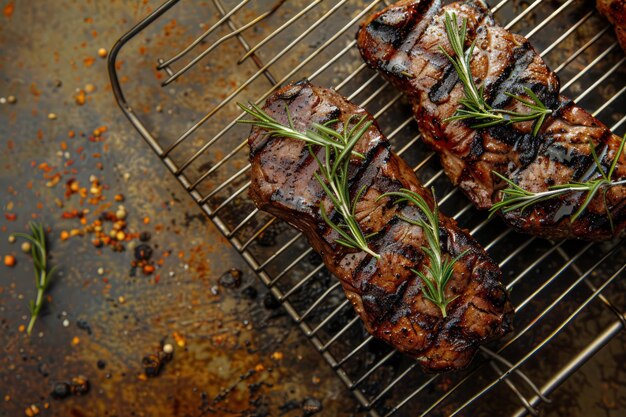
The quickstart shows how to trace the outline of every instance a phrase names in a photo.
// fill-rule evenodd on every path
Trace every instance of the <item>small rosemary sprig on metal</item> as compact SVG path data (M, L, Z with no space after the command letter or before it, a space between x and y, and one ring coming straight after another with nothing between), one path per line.
M408 189L401 189L396 192L389 192L382 195L378 199L386 197L398 197L393 203L410 202L422 212L424 218L414 220L401 216L402 220L418 226L422 229L429 246L421 247L430 261L425 268L427 273L423 273L414 269L410 269L424 282L423 292L424 297L437 306L441 311L443 318L447 317L447 305L459 296L458 295L448 299L445 294L445 288L453 274L455 263L468 252L466 251L453 258L442 253L440 242L439 213L436 199L432 210L422 196ZM436 194L432 189L433 200Z
M284 125L277 121L256 105L250 103L250 108L238 103L240 108L256 119L254 120L242 120L238 122L256 125L263 129L271 136L291 138L304 141L307 145L310 153L316 160L319 166L319 173L314 174L323 189L332 202L335 209L340 215L343 221L340 225L332 221L327 214L323 204L320 205L320 213L326 223L340 235L334 241L344 246L363 251L379 260L380 256L368 247L367 240L372 235L365 235L356 221L355 214L356 205L365 190L364 186L351 199L348 184L348 170L351 155L363 159L364 155L353 150L354 146L372 124L365 115L354 122L356 118L355 114L343 122L343 128L339 131L329 127L339 121L335 119L322 124L314 123L311 129L301 132L296 130L288 108L285 106L289 125ZM321 161L312 148L313 144L324 148L324 157Z
M522 211L535 204L566 194L576 192L586 192L587 195L584 201L576 211L570 218L570 222L574 222L585 210L598 192L602 189L605 208L610 224L612 231L614 226L606 200L606 194L609 188L620 185L626 185L626 179L617 181L611 179L626 143L626 134L622 140L614 159L609 168L608 172L605 173L601 163L596 152L594 144L590 141L590 148L595 164L595 170L600 174L599 178L589 180L582 182L574 182L550 186L547 191L536 193L525 190L511 180L496 172L492 171L495 175L506 182L509 187L502 190L502 199L490 208L490 216L499 211L506 213L516 210Z
M31 251L34 267L37 293L35 300L29 301L29 306L31 317L27 329L28 336L31 334L33 327L43 305L45 292L55 271L56 266L48 270L47 260L48 256L46 246L46 239L45 232L41 224L29 223L31 234L19 233L14 233L15 236L24 238L31 243Z
M467 18L463 18L460 29L457 22L457 17L455 13L445 13L445 25L447 36L455 55L453 58L441 45L441 50L452 63L463 86L465 95L460 101L461 107L457 109L454 115L443 121L448 122L458 120L472 120L477 122L470 127L477 129L503 124L509 124L535 120L532 133L536 137L545 119L551 112L529 88L523 87L528 99L509 93L505 93L510 97L522 103L531 110L527 113L492 108L484 99L484 87L478 88L475 83L471 70L471 60L475 46L475 40L466 51L464 47L467 33Z

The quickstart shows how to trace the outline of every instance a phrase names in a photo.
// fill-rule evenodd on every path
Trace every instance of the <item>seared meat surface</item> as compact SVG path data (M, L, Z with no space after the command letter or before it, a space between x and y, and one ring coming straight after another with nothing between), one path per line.
M501 273L497 265L467 232L459 228L454 220L440 214L440 230L442 253L452 257L467 251L455 264L453 276L446 287L446 295L458 297L447 306L447 317L443 318L440 309L423 297L423 282L409 268L424 272L429 261L422 248L427 245L422 229L400 218L420 218L420 211L413 205L397 204L387 197L378 200L379 195L404 188L422 195L432 209L433 203L431 194L421 186L412 170L396 155L391 152L389 143L374 123L357 142L354 151L365 155L365 160L351 156L349 170L349 186L352 199L361 188L366 187L356 207L355 216L364 234L376 233L369 241L369 247L382 256L378 260L365 252L349 249L336 243L338 234L324 222L320 212L321 203L334 221L340 221L330 200L314 176L319 166L303 141L282 137L271 137L258 127L254 127L249 138L251 169L250 196L258 207L286 221L301 231L332 273L339 278L348 298L370 333L401 351L418 359L424 370L434 372L461 369L469 363L480 344L505 334L511 329L512 311L507 292L500 281ZM282 124L288 124L287 107L297 130L306 131L315 123L339 120L334 128L339 129L353 115L373 117L334 91L313 86L305 81L282 88L268 99L264 111ZM324 150L316 149L321 159Z
M596 5L601 14L615 26L615 33L622 48L626 53L626 0L597 0Z
M489 209L502 198L501 190L508 185L491 172L499 173L533 194L546 191L550 186L600 178L591 151L590 140L594 144L606 173L617 153L622 139L613 134L606 126L570 100L560 95L560 81L524 37L512 33L497 25L489 11L482 5L471 1L454 3L441 8L440 0L404 0L369 17L362 25L357 35L358 46L365 61L405 94L409 99L423 139L439 155L446 174L479 209ZM596 240L626 235L626 186L609 187L604 201L602 192L597 193L581 216L572 222L571 217L587 196L586 192L569 193L534 205L521 212L517 210L502 215L505 221L518 231L553 239L576 238ZM455 12L459 23L466 17L468 31L465 49L474 41L476 45L471 60L471 70L478 87L483 87L485 100L491 107L527 113L528 108L504 94L509 93L524 96L524 87L530 88L552 112L536 136L532 136L532 123L528 122L477 129L472 129L467 121L444 121L455 114L464 95L463 87L452 65L439 46L454 56L444 25L446 12ZM626 177L626 157L622 153L612 179L621 180Z

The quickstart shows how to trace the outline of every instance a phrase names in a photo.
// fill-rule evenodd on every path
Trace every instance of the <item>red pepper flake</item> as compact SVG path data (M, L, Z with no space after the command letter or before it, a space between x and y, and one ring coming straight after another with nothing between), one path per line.
M75 133L73 130L70 130L68 133L68 137L70 138L74 138L76 134Z
M93 135L96 137L102 136L100 135L108 130L108 127L106 126L101 126L95 129L94 128Z
M72 209L74 210L63 212L61 217L65 219L69 219L81 217L83 216L83 212L76 209Z
M40 163L38 168L46 173L47 173L53 170L54 168L50 166L49 165L47 162L42 162L44 163Z
M7 220L10 221L15 221L17 219L17 215L13 213L5 213L4 215Z
M85 91L81 89L75 96L75 100L76 104L81 106L85 104L86 100L86 96Z
M40 96L41 92L42 91L38 90L35 83L31 83L30 90L31 94L37 97Z
M12 267L15 266L16 262L16 258L12 255L5 255L4 258L4 265L8 267Z
M45 172L43 176L44 179L49 180L53 179L61 174L58 172Z
M54 187L60 182L61 178L61 174L57 173L52 176L52 177L46 184L47 187Z
M14 2L12 1L11 1L7 3L4 8L3 11L4 16L8 18L11 18L15 8Z
M83 60L84 66L87 68L91 67L95 62L95 58L93 57L88 57L84 59Z

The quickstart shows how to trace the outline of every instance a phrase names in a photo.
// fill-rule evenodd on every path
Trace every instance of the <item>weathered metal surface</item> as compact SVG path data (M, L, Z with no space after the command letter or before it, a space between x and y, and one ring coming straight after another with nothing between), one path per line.
M161 2L157 1L65 2L5 2L0 21L0 97L16 96L17 102L0 105L0 200L4 213L17 216L14 221L0 217L0 254L15 254L17 261L15 268L0 267L0 344L0 416L24 415L26 408L35 403L43 415L147 415L303 415L302 402L313 397L323 403L322 415L345 416L357 413L352 397L290 321L269 299L250 271L131 128L113 101L99 47L109 48L120 35ZM139 100L136 111L153 117L152 129L159 135L173 138L178 132L167 122L173 118L192 122L256 69L249 60L235 71L225 63L236 61L243 52L235 39L220 49L220 59L211 59L185 80L162 89L155 82L163 73L147 74L142 68L154 64L162 49L175 50L198 34L198 25L214 19L215 7L209 1L204 8L190 7L172 20L159 21L155 35L140 38L121 59L126 83ZM610 415L621 415L625 409L623 356L626 343L623 333L558 391L546 415L589 415L603 408ZM29 257L6 240L12 231L22 231L32 216L51 228L52 263L62 268L49 292L51 298L30 339L18 326L28 324L28 301L35 291ZM126 207L129 238L122 253L92 246L92 234L61 240L61 232L85 228L78 219L62 219L62 213L88 207L87 224L99 217L98 210L115 211L120 203ZM588 318L568 330L571 342L553 348L542 358L579 349L575 340L587 340L606 324L592 321L605 307L598 302L584 313ZM130 276L134 254L130 247L140 243L135 233L150 232L155 272ZM55 381L69 381L80 374L89 378L91 389L88 394L55 401L49 397ZM79 194L65 198L66 182L73 178L89 191L91 174L98 177L105 200L79 205ZM164 365L158 378L144 378L142 358L160 351L162 342L175 345L173 359ZM225 288L218 279L232 267L243 270L243 282L239 288ZM624 283L618 282L606 292L614 303L624 306ZM256 42L264 37L263 27L248 34ZM351 56L348 70L360 63L358 56ZM104 126L108 129L90 140L94 130ZM547 358L539 371L553 371ZM114 202L114 194L124 194L125 202ZM219 116L229 120L236 108ZM156 111L162 97L168 105ZM406 409L398 414L410 416L412 410ZM205 169L198 160L198 175ZM55 173L62 175L55 186ZM210 132L220 125L206 127Z
M15 268L0 267L0 416L24 416L26 408L35 403L42 415L69 416L179 416L218 415L301 415L303 401L313 410L318 399L330 416L340 409L350 413L356 406L348 392L282 311L264 299L266 291L223 237L203 215L123 117L112 96L104 59L98 56L99 47L110 48L120 35L161 2L157 1L80 2L2 2L5 14L0 16L0 97L16 96L16 103L0 104L0 200L4 214L16 214L14 222L0 217L0 255L13 254L17 260ZM147 277L139 270L131 277L132 245L140 243L137 237L122 243L127 250L115 253L110 246L95 248L91 241L94 235L78 236L61 241L61 232L85 228L78 219L63 219L62 213L89 207L88 224L97 218L99 209L116 211L118 204L126 206L127 233L150 232L156 271ZM20 240L11 245L7 240L11 232L26 230L26 223L34 218L50 228L51 263L60 268L48 293L50 298L30 338L18 328L28 323L28 301L35 293L31 258L20 251ZM89 191L91 174L105 186L102 202L79 205L79 194L65 199L66 182L73 178ZM174 344L174 357L155 378L144 378L142 357L159 352L161 342ZM80 374L89 379L90 392L56 401L49 396L56 381L69 381ZM159 37L141 46L139 56L168 43L185 41L185 21L171 22ZM232 267L244 271L239 288L226 288L217 281ZM84 91L89 83L96 89L85 93L85 104L78 105L76 88ZM52 176L59 171L61 178L55 186L46 186ZM220 89L220 81L201 94L205 97ZM94 140L93 130L103 126L108 129ZM52 168L47 174L39 167L43 162ZM124 202L113 201L115 194L124 194ZM179 94L180 103L192 98ZM180 334L182 348L173 337ZM129 77L144 77L140 72Z

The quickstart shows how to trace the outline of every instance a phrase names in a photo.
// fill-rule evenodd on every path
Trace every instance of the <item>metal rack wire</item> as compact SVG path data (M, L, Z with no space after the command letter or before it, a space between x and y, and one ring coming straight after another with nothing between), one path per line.
M332 0L286 1L213 0L211 5L169 0L124 35L110 52L109 67L113 90L124 113L163 162L264 282L363 407L372 416L411 415L461 415L497 410L499 415L537 415L537 406L558 386L626 326L626 315L606 290L615 288L626 267L624 242L597 244L574 242L550 242L516 234L496 220L476 211L446 179L434 156L420 142L415 124L400 95L360 61L353 37L358 24L366 15L386 5L385 1ZM248 198L247 129L235 123L241 115L234 103L249 101L260 103L283 83L305 77L317 84L330 86L372 112L396 149L412 166L425 185L435 185L443 212L453 217L485 246L506 272L506 284L517 310L515 333L484 349L468 370L448 375L423 375L415 362L367 335L343 294L339 283L331 277L300 234L255 208ZM571 95L619 133L624 133L626 101L625 58L609 29L589 3L582 0L519 2L515 0L503 0L490 5L499 23L528 37L562 79L564 94ZM164 96L173 102L169 111L138 111L142 85L148 82L195 91L214 83L221 70L237 80L220 88L228 93L207 98L196 107L175 108L177 89ZM198 15L204 22L192 41L160 50L164 58L150 62L139 58L128 44L149 39L163 29L162 21L179 13ZM126 53L125 65L145 65L147 73L157 65L156 77L139 80L134 88L121 74L119 55ZM588 338L578 338L563 349L568 334L590 321L603 325ZM233 71L218 68L226 56ZM199 110L209 102L210 111Z

